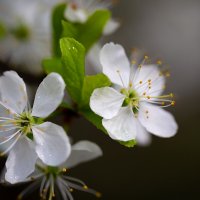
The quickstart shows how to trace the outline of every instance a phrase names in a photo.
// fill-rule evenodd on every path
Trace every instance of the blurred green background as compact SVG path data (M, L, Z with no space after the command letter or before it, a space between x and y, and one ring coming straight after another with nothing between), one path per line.
M170 66L171 76L168 81L167 91L176 93L176 106L168 109L174 114L179 125L179 130L177 134L174 138L166 139L162 139L154 137L152 144L148 147L136 147L132 149L128 149L115 142L94 127L88 122L81 118L74 120L69 133L73 138L74 142L83 139L87 139L97 143L102 147L104 154L102 158L79 166L71 170L70 175L77 177L86 182L89 186L103 193L102 200L109 200L113 199L118 200L126 199L147 200L151 199L156 200L171 200L200 199L200 90L200 0L122 0L113 8L114 16L122 20L122 26L115 34L106 39L124 45L128 54L132 47L141 48L151 56L161 58ZM12 188L6 188L0 185L0 200L11 200L16 199L16 195L25 187L19 186ZM74 199L91 200L96 199L95 197L87 194L74 191ZM30 196L27 200L34 199L38 199L34 196ZM6 160L1 159L1 167ZM24 80L30 80L26 75Z

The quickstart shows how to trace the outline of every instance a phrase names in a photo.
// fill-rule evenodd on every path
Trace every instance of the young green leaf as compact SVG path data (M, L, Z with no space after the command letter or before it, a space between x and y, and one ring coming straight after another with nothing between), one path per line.
M52 72L56 72L60 74L61 75L63 75L63 65L61 59L62 58L52 58L48 59L45 59L42 61L42 65L45 72L48 74Z
M62 38L60 41L60 45L62 56L63 69L63 73L62 75L65 81L67 89L72 99L77 103L81 101L82 95L82 89L84 80L85 72L84 63L85 65L85 49L82 44L81 44L74 39L70 38Z
M64 19L64 12L66 8L66 4L60 4L54 8L52 15L52 30L53 28L52 32L53 40L52 38L53 54L55 56L60 57L61 55L59 43L59 41L62 35L63 29L61 21Z
M98 10L92 14L84 24L76 23L73 24L69 22L65 21L62 22L63 28L63 37L70 37L74 38L78 41L83 44L87 52L90 48L90 47L98 41L102 35L103 30L107 22L110 18L110 11L106 10Z

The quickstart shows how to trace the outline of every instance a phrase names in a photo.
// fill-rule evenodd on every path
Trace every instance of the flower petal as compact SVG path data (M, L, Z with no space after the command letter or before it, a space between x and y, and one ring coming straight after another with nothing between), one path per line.
M67 160L63 166L69 168L71 168L81 163L83 163L94 159L100 156L102 156L102 151L98 145L92 142L88 141L80 141L72 146L72 151L70 156Z
M106 23L106 24L104 28L103 33L105 35L109 35L113 33L119 28L120 24L117 20L111 19Z
M123 102L125 98L125 96L121 94L117 91L114 89L110 87L105 87L101 88L98 88L94 90L91 96L90 101L90 106L93 111L97 114L103 117L103 118L110 119L115 116L119 111L120 107L121 107Z
M138 128L136 138L137 144L141 146L147 146L151 144L152 140L152 135L146 131L147 130L143 127L142 126L139 122L138 124Z
M34 145L32 141L26 137L23 137L18 140L18 141L10 152L10 153L6 162L7 171L5 175L5 178L8 182L13 184L25 180L27 176L34 172L36 160L37 160L37 155L34 149Z
M107 43L109 44L104 45L100 53L100 61L103 68L103 73L109 77L112 82L126 88L126 86L127 88L129 83L130 69L130 64L123 47L120 45L112 43Z
M70 145L68 137L62 127L57 125L50 122L45 122L45 123L35 126L32 128L34 137L34 141L36 142L36 151L38 155L39 158L46 164L52 166L56 166L62 164L67 159L70 154L71 150L71 145Z
M67 7L67 9L66 9L64 14L67 19L72 22L74 22L85 23L87 20L88 16L86 12L82 9L77 8L75 9L72 7L74 6L69 4Z
M65 84L62 78L59 74L55 73L51 73L44 79L37 90L33 107L32 114L33 116L40 117L46 117L54 111L58 106L61 102L63 98L64 94Z
M14 112L19 114L22 113L25 108L25 107L27 104L27 96L26 87L24 82L22 78L20 78L18 74L14 71L6 71L0 78L0 90L1 100L3 104Z
M119 112L117 116L116 116L111 119L103 119L102 122L103 125L106 130L107 130L110 137L115 140L126 141L132 140L136 138L137 130L137 125L138 121L136 117L135 117L131 107L127 106L128 107L122 107Z
M137 86L134 88L137 90L138 94L142 95L144 92L149 96L157 96L161 94L163 92L165 84L165 78L162 76L160 71L156 65L142 65L142 67L140 69L138 68L135 76L133 85ZM148 81L152 80L151 81L151 82ZM148 84L151 83L150 85Z
M147 103L141 103L140 108L139 115L138 117L141 123L147 130L148 131L157 136L164 137L171 137L175 135L177 131L178 127L173 115L161 108L157 106Z

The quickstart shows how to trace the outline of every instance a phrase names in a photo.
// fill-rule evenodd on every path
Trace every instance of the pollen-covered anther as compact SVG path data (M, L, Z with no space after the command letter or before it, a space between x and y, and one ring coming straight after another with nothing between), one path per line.
M171 104L173 106L175 106L176 102L174 101L172 101Z
M173 98L174 96L174 94L172 93L170 93L170 97Z
M86 185L85 185L82 187L86 190L88 190L88 186Z
M75 190L72 188L70 188L69 191L72 192Z
M146 92L144 92L143 95L144 97L146 94Z
M100 192L96 192L95 196L96 194L96 197L100 198L102 195Z
M166 72L165 75L166 77L170 77L171 76L170 72Z
M63 172L65 173L69 170L67 168L63 168L62 171Z
M144 81L139 81L139 84L142 84L143 82Z
M151 97L149 96L147 96L147 99L151 99Z
M144 58L146 60L150 59L149 58L149 56L145 55Z
M156 64L161 65L162 65L162 61L161 60L157 60Z
M166 105L165 104L165 102L161 102L162 106Z
M134 66L137 62L135 60L132 60L131 62Z

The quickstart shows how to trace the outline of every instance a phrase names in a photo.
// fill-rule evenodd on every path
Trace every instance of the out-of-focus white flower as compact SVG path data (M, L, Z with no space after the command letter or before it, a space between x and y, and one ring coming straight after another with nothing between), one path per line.
M111 43L104 45L100 53L100 61L103 68L103 73L108 76L115 86L114 88L110 87L106 87L95 89L90 99L90 107L95 113L103 117L102 123L111 138L122 141L127 141L135 139L144 143L149 141L149 137L147 131L155 135L162 137L173 137L177 131L177 125L173 116L169 112L165 111L160 107L165 107L176 104L172 99L173 94L165 95L160 95L163 91L165 83L165 79L163 75L156 65L144 64L148 56L145 56L144 61L138 65L134 62L131 66L122 46L117 44Z
M90 15L93 14L96 10L103 9L107 9L112 5L112 1L110 0L67 0L68 4L67 8L65 12L65 16L68 20L72 22L85 23ZM105 26L103 32L104 35L108 35L111 34L116 31L119 27L119 22L113 19L110 19Z
M0 38L0 58L2 61L10 63L14 67L23 69L23 70L31 73L38 74L42 72L41 61L44 57L47 57L51 55L51 9L54 4L52 3L47 4L47 2L39 0L1 0L0 3L0 23L4 29L4 36Z
M65 163L56 167L49 166L45 165L41 162L37 162L35 171L26 181L34 180L34 183L33 183L19 195L18 199L21 199L30 193L32 190L40 187L40 195L42 199L47 199L51 200L53 197L57 197L56 188L63 200L69 200L67 199L73 200L71 193L74 189L91 193L100 198L100 193L94 190L89 188L84 182L75 178L68 176L69 171L68 170L77 165L94 159L100 156L102 156L102 152L99 146L91 142L87 141L80 141L72 146L72 151Z
M49 74L42 82L37 90L33 106L31 110L28 100L25 83L18 75L15 71L7 71L0 78L0 148L2 152L2 155L9 153L6 165L7 171L5 177L7 182L14 183L23 180L35 170L35 163L38 157L45 163L52 166L58 165L64 162L70 153L70 147L69 140L63 128L50 122L43 122L40 118L45 118L51 114L56 109L63 99L65 84L61 76L56 73Z

